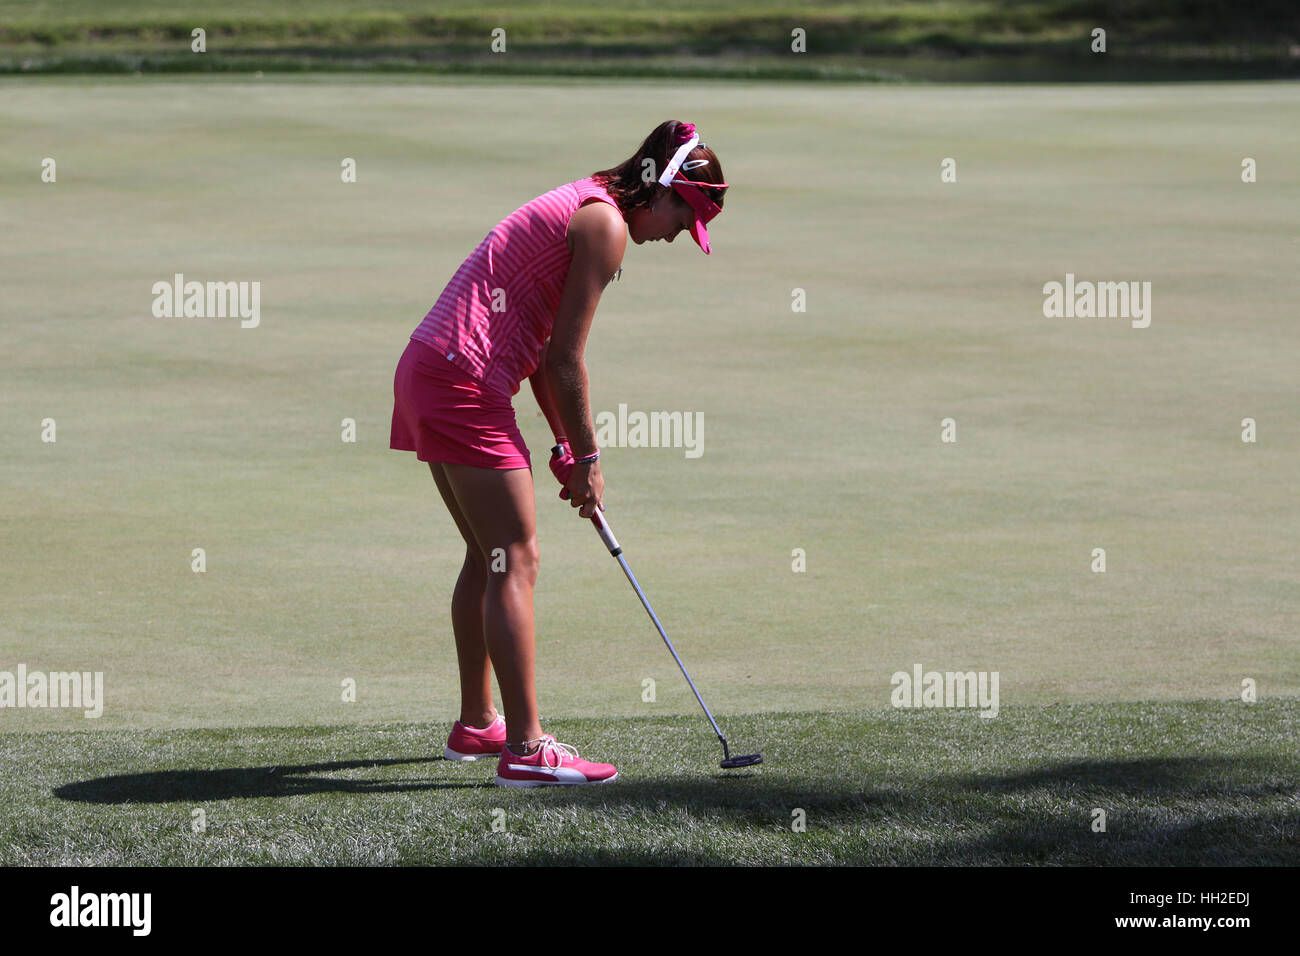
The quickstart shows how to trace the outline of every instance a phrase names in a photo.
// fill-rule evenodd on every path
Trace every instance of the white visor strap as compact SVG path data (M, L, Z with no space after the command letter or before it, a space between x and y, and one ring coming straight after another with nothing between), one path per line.
M658 181L660 185L669 186L672 180L676 175L686 157L699 142L699 134L693 134L690 139L679 147Z

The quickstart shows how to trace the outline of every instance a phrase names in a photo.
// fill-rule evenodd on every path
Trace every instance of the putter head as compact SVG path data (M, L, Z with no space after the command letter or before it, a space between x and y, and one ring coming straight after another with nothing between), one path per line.
M732 769L754 765L762 763L762 755L756 753L748 755L729 756L720 763L721 768L726 769Z

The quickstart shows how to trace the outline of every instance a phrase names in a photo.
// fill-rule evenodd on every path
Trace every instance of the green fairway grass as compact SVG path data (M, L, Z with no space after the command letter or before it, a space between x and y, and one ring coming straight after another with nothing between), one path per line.
M1153 2L1103 5L1072 1L1004 4L987 0L862 0L822 5L793 4L780 0L674 0L612 4L589 0L533 0L497 5L470 0L448 0L432 5L414 0L350 3L345 0L290 0L272 5L252 0L215 4L210 0L69 0L60 3L0 0L0 73L85 73L360 70L506 75L676 76L854 81L887 79L1072 81L1167 79L1235 79L1295 77L1296 12L1283 2L1255 4L1249 16L1235 15L1218 4ZM1100 26L1109 32L1104 56L1093 50L1092 31ZM192 31L203 29L207 48L191 52Z
M621 778L599 787L508 790L492 786L496 762L455 763L441 760L444 727L406 723L373 727L11 734L0 749L0 865L254 865L517 864L1294 865L1300 862L1299 715L1294 701L1251 704L1210 702L1082 705L1008 710L992 721L961 713L886 711L750 715L729 720L731 742L763 747L764 765L724 774L704 720L684 718L557 721L560 739L600 745L601 756L619 763Z
M0 104L1 350L0 401L0 670L102 672L104 711L0 707L0 864L689 863L1296 864L1300 588L1294 265L1300 249L1300 90L1290 85L953 88L339 79L150 78L5 80ZM623 160L655 124L671 116L697 122L732 185L707 258L690 241L630 247L598 310L587 350L593 408L702 414L703 449L604 447L607 514L645 591L737 752L763 751L763 766L727 775L700 709L614 561L564 502L544 464L550 437L526 387L514 401L533 456L542 564L537 593L537 680L544 727L622 772L609 787L524 793L491 787L492 766L438 760L459 700L448 602L464 549L424 464L387 448L393 371L407 338L462 260L499 219L544 191ZM179 272L196 281L260 281L262 320L153 318L151 286ZM1152 282L1152 321L1044 318L1043 283L1078 279ZM924 670L999 674L1000 712L891 708L892 676ZM944 157L957 159L957 183L939 182ZM1258 183L1240 181L1242 158L1258 162ZM357 160L358 182L339 181L344 157ZM1241 442L1242 419L1257 421L1258 442ZM45 158L57 161L57 183L40 182ZM957 442L940 442L943 419L956 420ZM356 420L357 442L339 440L344 418ZM206 549L207 571L191 571L192 549Z
M1293 276L1300 214L1300 97L1295 86L879 89L692 86L339 82L319 80L262 84L179 80L11 81L0 104L0 221L7 237L1 324L0 670L103 672L104 711L0 709L0 731L450 722L458 704L448 601L464 549L424 465L388 448L392 372L409 335L462 260L497 221L541 192L622 160L659 120L679 115L697 122L733 185L707 258L689 241L628 247L622 278L605 291L588 346L594 410L681 411L703 415L703 455L689 459L682 448L605 448L608 516L633 569L711 706L720 714L887 708L895 671L998 671L1002 705L1234 698L1251 679L1261 698L1300 695L1300 583ZM515 404L534 458L541 565L537 596L538 685L544 718L649 717L693 712L697 705L627 583L591 528L555 497L545 425L525 386ZM151 285L178 272L192 279L262 282L262 321L153 318ZM1153 320L1043 318L1042 285L1065 277L1153 282ZM1241 157L1257 159L1259 182L1240 182ZM939 182L940 160L957 158L958 182ZM357 159L358 182L339 182L342 158ZM57 160L57 183L39 181L44 157ZM1239 440L1245 417L1258 421L1258 443ZM941 420L957 421L957 443L940 442ZM357 443L340 441L342 419L357 420ZM206 549L207 572L191 571L192 549ZM41 442L43 419L57 421L57 442ZM1106 573L1092 572L1093 548L1106 549ZM791 312L794 289L805 291L808 311Z

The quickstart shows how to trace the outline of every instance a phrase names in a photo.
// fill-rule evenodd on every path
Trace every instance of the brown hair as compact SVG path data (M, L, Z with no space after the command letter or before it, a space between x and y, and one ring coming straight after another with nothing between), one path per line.
M632 209L648 204L666 191L680 202L686 202L669 187L660 186L657 179L685 138L678 133L680 121L669 120L662 123L651 132L632 156L617 166L590 174L608 191L625 217ZM721 183L725 181L719 162L713 150L703 145L697 145L684 160L708 159L707 165L686 171L681 177L700 182ZM726 189L703 189L704 194L719 207L723 206ZM643 169L654 174L648 183L643 177ZM645 164L646 159L652 160L653 165Z

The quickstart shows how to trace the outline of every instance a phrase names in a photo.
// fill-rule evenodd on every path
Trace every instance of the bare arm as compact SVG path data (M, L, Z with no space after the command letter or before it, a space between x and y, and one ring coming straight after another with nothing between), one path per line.
M568 437L575 459L587 456L599 450L595 440L593 420L589 405L589 380L584 361L580 359L560 361L548 366L553 397L562 428L560 434Z
M590 408L588 378L585 362L585 345L600 295L621 264L627 238L625 224L616 210L604 203L596 203L575 212L568 231L573 243L573 255L542 368L546 371L560 421L576 459L598 452ZM569 486L573 505L581 507L580 516L588 518L597 506L603 506L603 484L597 464L576 466Z
M547 373L546 362L550 343L544 349L537 369L529 378L533 393L539 407L546 418L554 436L557 440L568 437L559 411Z

